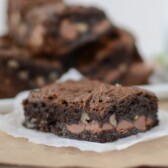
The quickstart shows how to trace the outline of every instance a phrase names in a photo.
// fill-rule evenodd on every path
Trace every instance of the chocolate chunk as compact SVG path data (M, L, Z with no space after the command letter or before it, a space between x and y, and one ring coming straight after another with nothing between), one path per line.
M117 130L122 132L123 131L129 131L129 129L133 128L133 123L125 120L121 121L120 121L117 127Z
M94 122L90 123L84 124L78 124L66 125L67 130L72 133L76 134L80 134L85 131L89 131L93 133L100 133L104 131L109 131L110 129L110 131L114 130L114 128L111 124L107 123L103 124L103 125L101 128L99 124L100 123Z
M38 47L42 46L44 41L43 42L44 38L43 39L45 32L45 30L42 25L37 25L39 26L36 26L32 33L32 34L29 39L29 43L33 45L34 47Z
M78 33L76 29L73 24L68 21L69 20L64 20L61 24L60 29L60 33L62 37L68 40L75 40L77 38L78 34Z
M144 116L140 116L134 123L135 128L140 129L138 130L145 131L146 129L146 117Z
M84 131L85 127L85 125L81 124L76 125L78 124L73 124L71 125L66 125L67 130L74 134L79 134Z

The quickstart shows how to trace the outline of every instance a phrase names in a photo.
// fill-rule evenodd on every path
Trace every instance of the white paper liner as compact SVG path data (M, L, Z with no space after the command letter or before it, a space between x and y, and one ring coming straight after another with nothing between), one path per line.
M20 137L28 139L28 141L36 144L40 144L57 147L74 147L79 149L82 151L87 151L104 152L114 150L120 150L128 148L128 147L144 141L146 141L154 139L168 135L168 112L161 110L160 109L158 115L160 122L159 126L156 127L149 131L145 133L142 133L125 138L119 140L111 143L103 143L105 144L91 142L75 140L68 139L59 137L51 133L45 133L33 130L27 129L21 125L24 119L22 103L22 100L26 98L29 92L25 92L18 95L15 100L15 110L12 112L4 115L0 115L0 130L6 132L6 133L15 137ZM74 70L70 70L69 72L62 77L59 81L60 82L64 81L68 79L74 79L74 75L75 76L75 80L78 80L83 77L76 71Z

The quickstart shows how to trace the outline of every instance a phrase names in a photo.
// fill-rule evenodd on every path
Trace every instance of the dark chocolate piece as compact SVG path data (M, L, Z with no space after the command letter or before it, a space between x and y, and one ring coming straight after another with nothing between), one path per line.
M25 120L24 125L28 128L35 129L46 132L51 132L63 137L84 140L98 142L111 142L128 136L147 131L158 124L157 114L158 108L156 96L152 93L138 88L132 87L113 86L95 81L85 79L78 82L69 81L64 83L56 83L35 91L32 91L28 97L23 103L24 107Z
M1 80L0 87L0 98L12 97L24 90L27 90L40 87L53 82L59 78L62 73L63 69L61 64L56 60L49 60L42 58L35 58L31 57L31 55L27 50L20 48L13 44L13 43L9 37L4 37L0 38L0 76Z

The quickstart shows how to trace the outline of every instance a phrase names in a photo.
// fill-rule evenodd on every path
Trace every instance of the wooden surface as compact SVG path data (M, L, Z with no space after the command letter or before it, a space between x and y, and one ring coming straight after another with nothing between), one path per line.
M158 139L151 141L141 143L128 148L128 149L120 151L115 151L103 153L87 152L82 152L77 149L71 148L55 148L49 147L42 145L37 145L30 143L25 139L21 138L14 138L0 131L0 163L16 164L21 165L31 165L51 167L74 167L99 168L108 168L114 167L114 168L138 166L139 165L168 165L168 137ZM160 107L163 109L168 110L168 101L160 102Z

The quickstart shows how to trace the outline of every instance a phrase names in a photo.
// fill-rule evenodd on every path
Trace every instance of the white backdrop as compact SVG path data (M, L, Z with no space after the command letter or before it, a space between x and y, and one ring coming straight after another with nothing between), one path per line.
M151 56L155 55L164 51L165 43L166 15L166 0L66 0L66 2L71 3L81 3L86 5L91 4L95 5L104 9L112 20L119 25L123 26L130 30L136 35L139 48L143 54L146 59L150 59L152 57ZM6 9L6 0L0 0L0 33L2 34L6 29L6 17L5 13Z
M6 1L8 0L0 0L0 35L2 35L5 31L6 33L7 27L7 16L6 13L7 5Z

